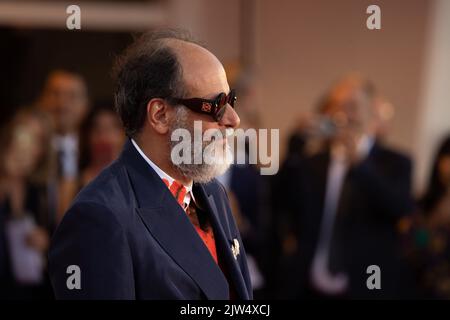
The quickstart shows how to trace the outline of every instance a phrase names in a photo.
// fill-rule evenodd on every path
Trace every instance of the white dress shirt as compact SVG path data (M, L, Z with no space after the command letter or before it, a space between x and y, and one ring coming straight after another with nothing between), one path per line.
M131 139L131 142L138 152L150 166L158 175L161 179L166 179L169 183L170 186L175 180L169 175L161 169L145 155L145 154L140 148L134 140L135 139ZM189 205L192 198L195 203L195 199L193 195L192 188L193 185L191 181L190 185L184 185L187 191L184 200L184 208L187 208Z
M62 177L67 178L76 178L78 175L78 139L77 135L71 134L65 135L58 135L54 136L52 142L54 150L57 152L59 159L58 158Z
M348 285L348 276L343 273L334 275L330 273L328 266L329 264L329 253L332 239L334 224L343 185L347 173L349 168L342 150L335 148L331 150L331 160L328 169L327 183L326 188L324 210L322 217L321 225L318 242L311 269L311 278L313 286L321 292L332 295L344 293ZM369 136L363 136L360 141L358 147L358 152L361 159L367 157L374 143L374 139Z

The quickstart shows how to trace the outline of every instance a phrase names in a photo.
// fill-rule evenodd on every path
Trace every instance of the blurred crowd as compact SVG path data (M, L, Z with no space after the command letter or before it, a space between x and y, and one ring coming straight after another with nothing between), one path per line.
M69 70L55 70L50 73L36 102L17 111L1 130L0 159L0 299L52 299L53 295L46 270L47 252L51 236L66 210L79 190L88 183L105 167L119 155L125 138L121 124L110 102L91 105L85 81L81 75Z
M416 199L412 191L413 164L410 156L389 146L387 138L395 110L370 81L358 74L349 74L332 85L318 103L313 113L302 116L290 139L286 159L279 173L272 182L272 223L275 231L273 240L279 248L274 251L273 282L270 293L280 298L333 299L449 299L450 295L448 278L450 270L448 262L450 257L448 234L450 219L450 155L449 150L450 136L446 137L438 148L431 171L431 177L425 193ZM379 283L374 290L370 278L374 268L379 271Z
M370 81L357 74L349 74L328 88L312 112L300 115L288 142L285 160L276 176L261 176L258 165L234 165L219 179L226 187L248 255L248 262L256 298L295 299L400 298L450 299L450 136L446 137L437 148L425 194L415 198L412 192L413 163L409 156L390 147L386 139L395 110ZM119 155L126 138L111 101L91 103L86 82L80 74L69 70L54 70L48 76L37 100L16 112L1 129L0 140L0 299L52 299L53 295L46 271L47 252L52 234L76 194ZM239 96L238 112L244 129L261 127L255 102L255 85L249 74L236 77L231 86L236 88ZM381 273L381 290L367 289L367 267L377 265Z

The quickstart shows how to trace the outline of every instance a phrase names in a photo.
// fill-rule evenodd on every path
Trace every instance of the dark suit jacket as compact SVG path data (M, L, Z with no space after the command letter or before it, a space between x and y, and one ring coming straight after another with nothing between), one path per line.
M139 154L129 140L120 157L79 193L58 228L52 240L49 256L49 271L56 298L63 299L229 299L229 283L221 270L196 232L189 219L160 178ZM252 292L244 249L230 209L224 188L215 180L207 184L194 186L196 190L196 200L203 202L214 230L218 255L226 267L228 277L239 299L252 299ZM81 289L68 290L66 282L70 275L66 271L69 265L78 265L81 271ZM240 253L235 260L231 248L235 238L240 242Z
M413 202L411 196L411 161L406 157L375 143L367 158L363 162L349 170L345 178L339 201L330 249L329 268L332 273L345 272L350 278L349 287L345 297L354 298L400 298L405 292L407 270L401 259L399 239L396 229L398 220L402 217L411 213L413 209ZM311 265L317 246L322 221L330 157L327 152L301 162L292 178L297 184L297 188L285 188L291 191L288 202L298 218L299 246L299 269L300 283L297 284L300 289L310 288L310 277ZM365 272L369 265L378 265L381 270L381 290L368 290L366 284L369 275Z

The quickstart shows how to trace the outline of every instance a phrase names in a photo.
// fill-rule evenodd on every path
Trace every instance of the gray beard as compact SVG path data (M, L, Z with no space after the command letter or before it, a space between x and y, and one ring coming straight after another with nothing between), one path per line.
M170 161L173 165L180 173L183 176L188 179L198 183L208 183L216 177L222 175L230 166L232 162L231 150L227 144L225 152L221 152L220 158L215 156L214 152L207 152L204 156L206 146L211 145L211 141L203 141L200 150L199 146L194 143L194 130L193 123L186 122L188 110L183 106L177 106L175 118L170 128L169 136L171 137L173 131L180 128L188 130L191 136L191 164L184 163L176 164L170 159ZM202 155L202 163L198 164L193 163L194 156L194 152ZM173 141L169 138L170 152L179 142L177 141ZM215 142L218 145L209 149L212 151L216 148L225 149L221 142ZM203 158L208 158L212 160L206 163Z

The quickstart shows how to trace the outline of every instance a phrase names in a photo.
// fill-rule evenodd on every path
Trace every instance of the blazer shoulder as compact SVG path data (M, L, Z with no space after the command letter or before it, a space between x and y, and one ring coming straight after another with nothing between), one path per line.
M78 200L73 204L64 217L53 236L48 255L50 279L57 299L134 299L135 292L133 282L128 280L133 278L130 247L128 243L126 231L118 220L115 214L107 207L97 202L84 200ZM67 283L67 266L77 266L81 272L81 284L82 290L68 290Z
M75 198L69 208L68 212L74 207L79 208L88 205L90 208L95 207L102 211L107 211L113 214L117 220L126 224L126 221L129 220L129 210L135 207L134 195L127 176L126 169L121 163L116 161L108 167L103 170L96 178L83 188Z
M120 162L115 162L100 172L101 173L88 184L84 187L83 187L75 198L73 204L80 202L90 202L97 203L108 208L113 208L117 205L116 200L121 200L123 197L123 188L126 183L126 178L125 167L120 164Z
M399 151L383 146L378 146L379 149L384 158L389 160L391 162L395 162L402 165L409 167L413 166L412 165L412 162L411 157L407 155L408 154L401 151Z

